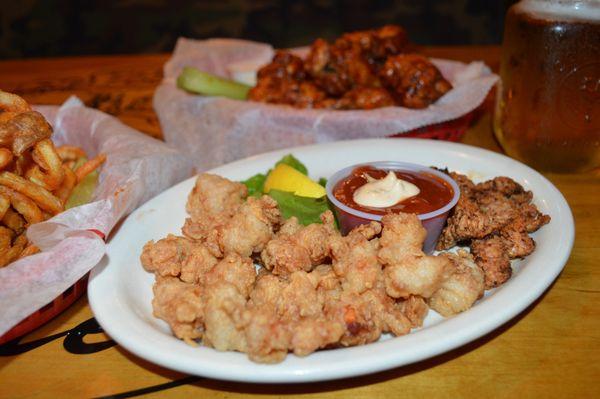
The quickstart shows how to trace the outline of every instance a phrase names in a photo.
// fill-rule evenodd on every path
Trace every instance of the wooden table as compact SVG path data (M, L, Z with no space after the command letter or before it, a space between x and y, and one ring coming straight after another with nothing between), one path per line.
M110 395L121 398L149 394L159 397L186 396L232 398L292 395L325 398L363 397L367 398L428 396L439 397L600 397L600 303L599 299L600 267L600 179L597 173L575 175L546 175L565 195L573 211L576 223L576 241L569 261L559 278L543 296L521 314L495 331L463 347L425 361L369 376L321 383L289 385L257 385L226 382L188 376L159 367L136 357L112 342L102 333L83 335L94 330L94 320L86 299L82 298L54 320L23 338L21 343L43 344L18 355L0 357L0 397L94 397ZM77 95L88 105L118 116L122 121L154 137L161 137L160 128L152 106L152 94L162 75L162 67L169 55L89 57L0 62L0 88L20 94L33 103L59 104L72 95ZM481 59L497 71L499 56L498 47L425 48L429 55L466 61ZM489 105L485 113L468 131L462 142L494 150L500 150L491 133ZM80 341L99 345L72 345ZM84 350L92 353L81 354L73 353ZM31 349L26 346L17 346L21 350Z

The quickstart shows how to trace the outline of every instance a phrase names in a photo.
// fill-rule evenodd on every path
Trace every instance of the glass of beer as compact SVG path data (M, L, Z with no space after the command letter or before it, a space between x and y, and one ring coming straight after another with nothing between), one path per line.
M574 172L590 170L600 166L600 0L579 1L557 0L522 0L509 9L506 17L500 70L501 80L499 84L494 119L494 130L497 138L507 154L542 171L563 172Z

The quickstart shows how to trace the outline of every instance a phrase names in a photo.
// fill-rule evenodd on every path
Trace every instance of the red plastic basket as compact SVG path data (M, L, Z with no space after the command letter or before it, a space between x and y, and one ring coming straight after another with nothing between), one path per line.
M43 325L64 311L86 292L89 273L86 273L83 277L52 301L21 321L10 330L0 337L0 344L2 344L24 335ZM90 230L104 239L104 234L96 230Z
M407 132L400 133L390 136L394 138L419 138L452 141L458 142L465 133L475 115L475 110L463 116L449 121L421 127Z

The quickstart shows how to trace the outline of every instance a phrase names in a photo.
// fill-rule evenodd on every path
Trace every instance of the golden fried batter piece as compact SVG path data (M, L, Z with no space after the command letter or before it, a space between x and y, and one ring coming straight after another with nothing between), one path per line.
M179 237L172 235L168 235L167 237L156 242L150 241L144 246L140 259L142 264L147 271L153 272L162 277L179 277L183 282L190 283L201 283L205 277L205 274L217 264L217 260L202 243L193 241L184 237Z
M336 228L332 211L327 211L321 215L322 224L316 223L306 226L300 225L296 217L292 217L285 221L281 228L274 238L267 243L261 254L261 259L264 267L276 275L286 276L297 270L311 271L313 267L325 262L330 256L327 242L330 236L340 236Z
M426 316L427 316L429 309L427 302L420 296L411 295L406 299L399 303L399 307L402 313L407 317L411 324L413 328L421 327Z
M381 225L377 222L372 222L369 224L361 225L352 230L345 238L338 235L331 236L329 240L329 245L331 249L333 269L335 273L341 280L344 291L360 294L367 290L374 289L378 282L382 280L382 267L377 257L377 253L379 249L379 241L373 238L381 232Z
M224 254L236 253L244 257L261 252L272 238L281 221L281 217L277 202L269 196L265 195L260 198L250 197L240 205L235 214L223 224L215 227L209 232L206 241L206 245L215 256L220 257Z
M390 332L397 336L407 334L413 325L410 320L404 313L402 307L402 301L397 301L386 294L383 283L379 283L377 286L360 294L344 291L335 291L331 292L324 304L324 312L328 319L336 321L344 326L344 333L338 343L343 346L363 345L378 340L382 333Z
M464 250L460 250L457 254L448 253L440 255L449 259L453 269L451 276L443 282L440 288L428 299L428 303L431 308L445 317L448 317L459 313L471 308L475 301L482 297L484 292L484 274L480 267L476 264L472 256Z
M248 298L256 278L256 273L254 265L251 259L247 257L243 258L236 254L229 254L207 272L205 278L205 284L209 286L221 281L229 283L236 287L238 291L244 298Z
M533 194L508 177L498 177L482 183L474 184L466 176L451 172L451 177L458 183L461 191L461 198L450 216L438 242L438 249L448 249L455 245L464 243L470 246L476 262L485 271L485 289L496 287L509 279L512 273L510 259L527 257L535 248L535 241L528 235L550 221L550 217L541 213L532 202Z
M190 216L187 220L182 230L184 235L196 240L204 240L212 229L216 226L222 224L235 214L247 196L247 190L246 186L238 182L234 182L217 175L203 173L198 176L194 188L189 194L186 206L186 210Z
M214 282L206 285L205 326L205 331L203 339L203 343L216 349L222 351L232 350L245 352L247 348L244 330L244 322L243 317L246 304L246 299L236 286L228 282L218 280Z
M381 248L378 255L379 259L384 266L385 284L387 294L395 298L406 298L413 294L428 298L438 290L451 273L452 269L448 259L440 256L428 256L423 253L421 248L426 235L426 231L415 214L386 214L382 219L383 228L380 240Z
M246 338L248 346L248 355L252 360L269 363L278 362L284 359L289 349L299 356L304 356L318 349L336 343L342 335L344 329L342 325L325 317L322 310L323 304L318 294L317 289L320 276L314 276L303 271L295 271L285 280L271 274L264 274L258 278L255 288L251 294L248 309L246 315L247 324L246 329Z
M302 59L286 51L278 51L271 62L259 70L257 74L257 84L248 92L248 98L251 100L269 103L285 104L303 108L309 108L318 107L318 104L326 98L326 93L311 82L306 80L306 76Z
M379 72L379 76L385 86L389 88L392 94L400 105L410 108L425 108L436 101L447 92L452 89L452 85L444 78L439 70L424 56L417 54L401 54L389 57Z
M185 341L190 344L194 344L194 340L202 338L204 330L204 306L203 297L204 293L201 285L186 283L175 277L162 277L157 274L155 283L153 287L154 297L152 303L154 316L163 320L168 323L175 336Z

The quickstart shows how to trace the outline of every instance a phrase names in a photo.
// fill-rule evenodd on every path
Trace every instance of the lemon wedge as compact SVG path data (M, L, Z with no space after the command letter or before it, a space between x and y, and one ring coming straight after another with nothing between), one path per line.
M267 193L272 189L274 189L293 193L298 196L314 198L319 198L326 195L326 191L323 187L295 169L285 164L278 164L269 174L266 179L264 185L264 192Z

